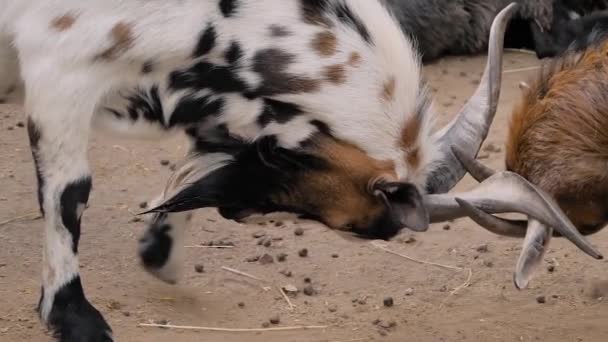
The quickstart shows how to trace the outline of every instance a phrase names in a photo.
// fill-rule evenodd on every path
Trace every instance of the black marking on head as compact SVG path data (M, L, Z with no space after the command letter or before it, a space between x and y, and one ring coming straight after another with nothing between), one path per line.
M332 27L332 22L327 18L327 13L329 6L330 0L300 0L302 16L303 21L308 24L321 26L328 27Z
M223 16L227 18L232 16L235 14L239 4L239 0L220 0L219 5L221 11L223 15Z
M316 79L294 74L287 72L288 66L295 61L295 55L280 49L271 48L258 51L253 58L253 70L261 76L263 80L261 84L254 94L258 96L270 96L280 94L307 93L317 91L320 87L320 81Z
M160 206L151 210L153 212L177 212L209 207L228 208L232 211L240 209L253 209L257 212L264 213L285 210L291 212L298 212L291 208L281 208L273 202L272 197L284 195L289 192L289 185L294 183L301 172L313 169L323 169L328 167L325 161L311 155L279 147L275 136L266 136L248 145L235 155L233 161L218 169L211 172L202 178L189 185Z
M61 214L63 224L72 236L73 244L72 249L75 254L78 252L78 244L80 236L81 218L78 214L78 205L86 206L92 186L92 181L90 175L79 180L73 182L67 185L60 196Z
M331 136L332 134L331 129L328 124L320 120L314 120L310 121L310 124L316 127L320 133L325 134L323 135Z
M282 25L274 24L269 26L269 35L272 37L280 38L289 36L292 34L287 27L286 27Z
M228 66L216 65L206 62L199 62L185 70L175 71L170 74L169 87L176 90L187 89L209 89L217 93L238 92L244 92L248 90L248 86L245 81L241 80L237 75L235 66Z
M208 95L197 97L191 95L182 98L177 104L173 112L169 121L169 128L178 125L188 125L204 121L208 116L220 114L225 103L222 97L214 98Z
M214 26L210 22L205 29L201 34L199 40L195 49L193 53L193 58L201 57L207 54L214 48L216 44L217 34Z
M314 120L308 121L312 126L316 127L317 131L312 133L308 138L299 143L300 148L305 149L314 144L317 139L321 136L327 136L331 137L332 135L331 129L328 124L320 120Z
M241 47L239 43L235 41L232 41L229 47L226 51L225 53L225 57L226 61L230 64L235 64L241 60L244 55L244 52Z
M40 211L43 216L45 214L43 205L44 199L43 192L45 183L40 166L40 163L38 154L39 148L39 144L41 137L41 133L39 128L30 116L27 119L27 128L32 156L34 161L35 168L37 181L37 193Z
M336 15L341 22L349 26L353 29L357 31L362 38L368 43L371 44L372 40L368 30L364 23L363 23L359 17L355 15L347 4L343 2L338 2L335 6Z
M54 337L62 341L89 341L110 342L111 329L104 319L100 312L91 305L85 297L80 277L77 276L65 284L54 294L53 307L50 312L48 320L53 332ZM46 295L53 295L51 292Z
M171 225L165 222L167 215L165 214L156 214L152 224L147 230L143 237L139 241L140 248L139 253L141 260L145 267L149 269L158 269L163 267L169 259L173 245L173 238L171 237L169 232L173 229Z
M206 130L202 132L194 131L192 136L194 139L195 151L202 153L224 153L232 155L236 155L248 147L248 142L245 141L238 137L231 135L226 125L222 124L211 130Z
M274 100L266 98L264 100L264 108L262 114L258 117L257 121L259 125L263 127L269 124L270 122L275 121L282 124L287 122L291 120L298 115L302 114L302 110L296 104Z
M154 62L150 61L146 61L142 66L141 72L143 73L141 74L148 74L152 72L154 68Z

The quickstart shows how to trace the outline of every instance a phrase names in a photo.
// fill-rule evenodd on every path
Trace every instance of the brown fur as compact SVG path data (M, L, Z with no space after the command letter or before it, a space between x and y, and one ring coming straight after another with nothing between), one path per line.
M335 54L337 50L337 38L332 32L328 31L322 31L324 32L319 32L311 42L312 48L317 52L319 56L324 57L329 57Z
M361 55L357 52L352 52L349 57L347 64L354 68L358 67L361 63Z
M395 95L396 80L395 77L390 77L384 84L380 95L383 100L389 102L393 100Z
M101 59L102 60L113 60L119 57L132 47L134 40L132 29L132 25L128 23L123 22L119 22L114 26L110 32L110 36L113 43L110 47L95 56L95 60Z
M314 152L330 163L329 169L321 171L309 171L303 174L291 193L287 195L283 194L277 201L285 205L292 205L320 215L320 219L330 227L338 229L347 229L347 224L356 227L367 227L376 219L385 212L385 207L380 199L374 196L369 186L379 179L396 180L393 163L389 161L380 161L372 159L363 151L353 145L343 142L328 138L324 138L315 142Z
M61 32L66 30L73 26L73 25L76 21L77 17L75 14L69 13L64 14L64 15L54 18L51 22L50 26L54 29Z
M347 77L345 67L341 64L334 64L336 65L331 65L326 67L324 73L326 80L327 80L332 83L337 85L342 84L345 82Z
M608 58L608 43L604 43L577 55L572 54L553 62L543 69L542 74L530 83L530 89L524 90L523 100L513 111L506 147L506 168L518 173L555 197L561 207L582 233L596 232L598 223L602 226L608 222Z

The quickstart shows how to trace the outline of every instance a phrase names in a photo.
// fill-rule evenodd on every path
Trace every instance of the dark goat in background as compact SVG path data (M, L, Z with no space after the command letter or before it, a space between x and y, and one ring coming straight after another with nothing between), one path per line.
M511 2L507 0L383 0L396 16L404 32L411 36L416 42L424 63L429 63L448 55L466 55L483 53L487 50L489 32L492 21L496 14ZM608 0L517 0L520 9L509 25L505 38L505 47L529 49L535 51L538 58L553 57L566 50L573 41L589 35L595 27L608 26L608 13L596 12L607 8Z

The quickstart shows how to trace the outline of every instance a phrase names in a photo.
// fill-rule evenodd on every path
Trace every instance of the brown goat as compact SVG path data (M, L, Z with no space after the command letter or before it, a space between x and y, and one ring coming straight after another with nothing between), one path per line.
M557 204L581 234L590 236L608 225L608 117L608 40L597 34L593 43L583 51L572 50L543 66L541 72L528 83L521 83L523 98L513 110L506 145L506 170L519 175L554 199ZM526 221L507 220L493 216L481 206L458 198L462 209L477 223L498 234L512 236L526 236L514 276L515 285L519 288L525 288L541 261L551 236L562 236L550 226L533 219ZM494 171L456 152L472 176L480 182L493 175Z

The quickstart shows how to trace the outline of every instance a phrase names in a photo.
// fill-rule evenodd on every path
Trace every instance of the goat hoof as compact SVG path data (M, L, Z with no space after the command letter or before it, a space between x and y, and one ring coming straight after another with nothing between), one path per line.
M53 333L53 335L58 341L65 342L113 342L112 331L100 312L85 299L83 298L75 302L67 303L60 303L64 305L54 305L49 317L49 326Z

